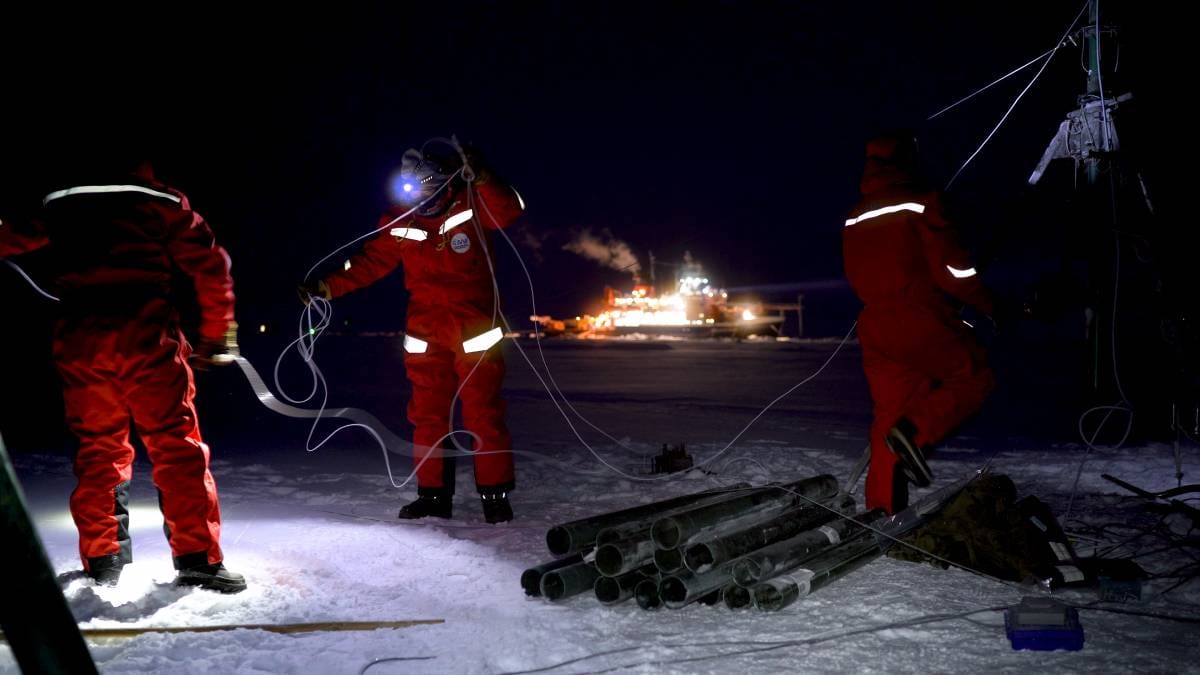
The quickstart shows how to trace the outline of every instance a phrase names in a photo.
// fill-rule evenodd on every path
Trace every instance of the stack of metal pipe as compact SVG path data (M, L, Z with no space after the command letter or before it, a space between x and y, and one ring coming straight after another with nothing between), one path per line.
M722 602L731 609L756 608L763 611L778 611L880 556L901 536L928 519L981 472L973 472L889 518L880 510L857 514L853 498L839 491L836 479L826 474L788 483L753 487L743 484L678 497L558 525L547 532L547 546L557 559L524 571L521 581L527 595L544 597L552 603L591 591L602 604L612 605L633 599L642 609L681 608L698 601L708 604Z

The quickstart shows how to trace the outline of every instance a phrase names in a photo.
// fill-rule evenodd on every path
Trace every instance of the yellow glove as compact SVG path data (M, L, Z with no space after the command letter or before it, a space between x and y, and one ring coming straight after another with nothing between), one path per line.
M297 293L302 303L307 306L312 296L318 296L328 301L333 298L327 284L322 279L314 283L303 283L297 287Z
M206 370L212 366L223 366L234 362L241 355L237 341L237 333L238 323L230 321L223 337L219 341L201 340L188 361L195 370Z

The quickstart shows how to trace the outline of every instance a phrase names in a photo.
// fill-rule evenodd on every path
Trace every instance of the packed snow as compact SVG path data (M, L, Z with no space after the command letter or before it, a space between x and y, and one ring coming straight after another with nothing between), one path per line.
M1097 605L1094 590L1058 593L1080 610L1087 641L1082 652L1014 652L1005 636L1002 609L1039 590L1005 584L968 572L881 558L774 615L695 604L679 611L642 611L632 602L604 608L589 593L557 604L525 596L518 582L523 569L550 560L543 537L551 524L729 483L791 480L827 472L844 479L864 447L870 408L856 345L851 341L820 376L781 401L707 468L651 483L624 478L603 467L575 437L511 343L507 346L509 419L517 451L518 489L511 495L517 520L495 527L483 523L468 464L460 459L455 520L400 522L395 511L416 492L390 486L378 447L361 431L346 432L315 452L305 452L306 423L263 410L236 369L212 374L200 381L201 422L213 450L213 470L220 492L226 565L246 575L250 589L236 596L176 587L146 462L136 465L130 514L135 558L116 588L97 587L82 575L66 501L74 483L68 456L24 452L13 457L28 501L73 612L83 628L439 619L445 623L384 630L281 635L252 630L95 640L89 644L101 672L252 673L547 673L621 672L683 673L1052 671L1057 672L1198 672L1200 655L1194 624L1095 610L1099 607L1187 617L1200 617L1200 584L1151 580L1140 603ZM838 341L559 341L545 342L545 356L560 387L580 413L619 440L619 445L575 421L596 452L626 473L641 475L662 443L682 443L700 461L723 449L768 402L814 371L831 355ZM1038 495L1063 517L1084 449L1067 435L1080 411L1069 402L1047 413L1046 400L1014 395L1021 382L1002 385L985 412L947 443L932 460L937 487L985 465L1013 477L1021 494ZM1090 453L1066 529L1094 537L1076 542L1082 551L1127 537L1132 530L1096 528L1111 523L1153 526L1160 518L1100 475L1107 472L1151 491L1177 486L1175 447L1164 441ZM330 382L332 404L365 407L404 436L405 386L397 338L334 336L323 340L319 356ZM1185 550L1160 551L1148 540L1138 561L1155 573L1195 562ZM265 339L245 349L262 370L276 347ZM1181 448L1186 483L1195 481L1196 446ZM12 653L0 644L0 673L17 672ZM396 457L393 462L401 481L412 464ZM1165 524L1184 535L1188 525L1173 516ZM534 342L520 342L532 359L539 360Z

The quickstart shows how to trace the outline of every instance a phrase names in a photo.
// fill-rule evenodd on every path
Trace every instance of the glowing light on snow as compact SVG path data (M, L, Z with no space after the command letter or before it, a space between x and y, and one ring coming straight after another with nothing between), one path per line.
M160 534L163 523L163 517L157 506L152 504L135 504L128 505L129 519L128 527L130 532L158 530ZM39 527L48 526L52 528L72 531L75 530L75 524L68 510L62 510L46 520L37 522Z
M142 563L137 562L126 565L123 569L118 585L114 587L95 585L89 588L99 599L114 607L132 606L136 603L152 602L156 593L161 593L160 589L170 583L174 578L173 570L168 571L151 563Z

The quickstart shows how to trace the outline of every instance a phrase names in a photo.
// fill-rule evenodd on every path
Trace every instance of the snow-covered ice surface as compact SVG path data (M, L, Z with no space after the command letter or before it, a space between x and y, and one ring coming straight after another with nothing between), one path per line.
M1017 603L1023 590L962 571L880 559L775 615L695 605L679 611L644 612L631 603L603 608L589 594L556 605L525 597L517 581L524 568L549 560L544 533L554 523L735 481L791 480L827 471L844 479L864 445L869 406L856 347L852 343L821 376L767 413L706 475L695 472L663 483L626 480L603 468L580 446L510 345L507 395L516 448L531 454L518 457L518 489L512 495L517 521L499 526L484 526L468 469L460 460L457 511L453 522L401 523L394 512L414 492L390 487L379 452L362 432L350 432L311 455L304 452L305 425L260 409L236 371L201 383L201 412L221 496L226 564L247 576L249 590L235 597L176 588L146 463L136 465L131 519L135 559L116 588L95 587L78 572L75 531L65 508L73 482L68 457L21 453L14 461L70 605L83 627L137 627L298 622L445 619L442 624L370 632L279 635L253 630L198 634L157 634L91 643L93 655L105 673L357 673L377 658L404 657L414 660L380 662L368 673L798 672L1200 672L1200 648L1194 624L1088 610L1080 612L1088 640L1082 652L1016 652L1004 637L1002 613L989 609ZM639 472L661 443L682 441L700 459L722 448L762 406L820 365L837 343L615 342L550 342L545 351L560 385L581 412L633 451L580 427L599 453L626 471ZM1045 407L1001 388L988 411L949 442L931 463L941 485L987 463L1014 478L1021 494L1036 494L1062 515L1083 450L1063 435L1012 436L1007 432ZM1176 486L1172 446L1151 443L1090 456L1073 509L1079 531L1108 523L1154 525L1159 519L1099 475L1109 473L1152 491ZM404 383L397 339L332 337L321 346L334 404L366 407L403 434ZM1128 610L1200 617L1200 584L1189 584L1160 596L1173 582L1151 581L1144 602L1116 606ZM1182 551L1166 551L1138 559L1155 572L1192 563ZM1184 456L1185 482L1196 482L1197 448L1187 445ZM8 646L0 646L0 673L17 671ZM1095 602L1092 592L1059 594L1079 605ZM1059 415L1063 430L1075 426L1069 410ZM269 349L250 352L263 370ZM1113 538L1131 533L1116 527L1105 532Z

